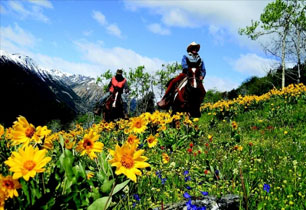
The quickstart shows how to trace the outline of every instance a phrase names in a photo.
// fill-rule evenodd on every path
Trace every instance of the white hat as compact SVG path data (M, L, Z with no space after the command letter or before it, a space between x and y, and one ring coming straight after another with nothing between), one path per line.
M200 50L200 44L195 43L197 42L192 42L188 45L187 50L187 52L191 52L191 49L195 47L197 52Z

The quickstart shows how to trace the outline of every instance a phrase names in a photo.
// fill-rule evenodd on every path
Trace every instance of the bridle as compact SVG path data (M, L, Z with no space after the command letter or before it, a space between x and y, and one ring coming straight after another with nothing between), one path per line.
M114 100L112 104L112 107L115 108L116 106L117 99L118 95L118 90L115 94Z
M177 91L176 91L174 96L173 99L174 102L178 94L188 83L190 81L190 85L192 89L193 87L195 90L198 86L198 80L199 80L196 76L196 74L197 68L190 68L187 73L186 75L188 75L178 84ZM192 76L191 74L192 72ZM189 80L193 80L191 81Z
M191 85L193 88L197 88L197 83L196 72L197 68L191 68L192 73L193 73L191 78L188 79L192 79Z

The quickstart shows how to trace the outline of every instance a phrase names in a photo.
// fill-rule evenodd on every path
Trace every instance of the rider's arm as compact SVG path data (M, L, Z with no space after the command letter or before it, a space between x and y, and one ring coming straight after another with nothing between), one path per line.
M206 70L205 65L203 60L202 59L202 63L201 68L202 66L201 70L201 74L203 77L203 79L206 75Z
M188 67L187 62L187 58L185 54L182 59L182 63L181 63L183 70L183 72L187 72Z
M128 94L129 90L128 82L125 82L124 85L123 90L124 88L126 94L127 92Z
M112 79L109 83L108 87L108 91L109 90L112 84Z

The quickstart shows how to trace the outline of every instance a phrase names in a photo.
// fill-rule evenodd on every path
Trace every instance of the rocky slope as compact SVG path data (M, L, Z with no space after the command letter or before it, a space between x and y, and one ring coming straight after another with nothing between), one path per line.
M62 121L69 121L78 114L87 112L92 110L95 104L102 96L102 88L95 84L95 79L93 78L81 75L73 75L62 72L58 70L48 70L40 68L30 57L17 54L10 54L0 49L0 65L1 71L0 86L2 101L0 104L0 123L10 123L14 121L18 115L23 115L33 121L40 123L48 122L53 119L59 119Z

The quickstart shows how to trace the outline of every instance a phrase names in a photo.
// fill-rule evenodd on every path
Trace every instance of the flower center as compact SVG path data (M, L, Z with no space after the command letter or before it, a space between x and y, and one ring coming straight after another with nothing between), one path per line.
M132 157L132 156L125 154L124 154L121 159L121 162L122 166L126 167L124 168L128 168L128 169L133 167L134 165L134 161Z
M129 136L131 137L128 137L127 141L131 144L133 144L135 139L135 137L133 136Z
M31 127L30 127L26 129L25 133L28 138L32 138L32 136L33 136L35 132L35 128Z
M150 137L152 138L148 138L148 141L150 144L154 142L154 138Z
M93 146L93 144L91 140L87 139L85 139L83 145L84 148L87 149L91 149Z
M31 171L36 165L36 163L35 162L31 160L27 160L26 163L25 161L23 167L29 171Z
M135 124L136 129L137 128L141 128L142 124L141 121L137 121Z
M8 180L5 180L3 184L7 189L14 189L14 185L12 181Z

